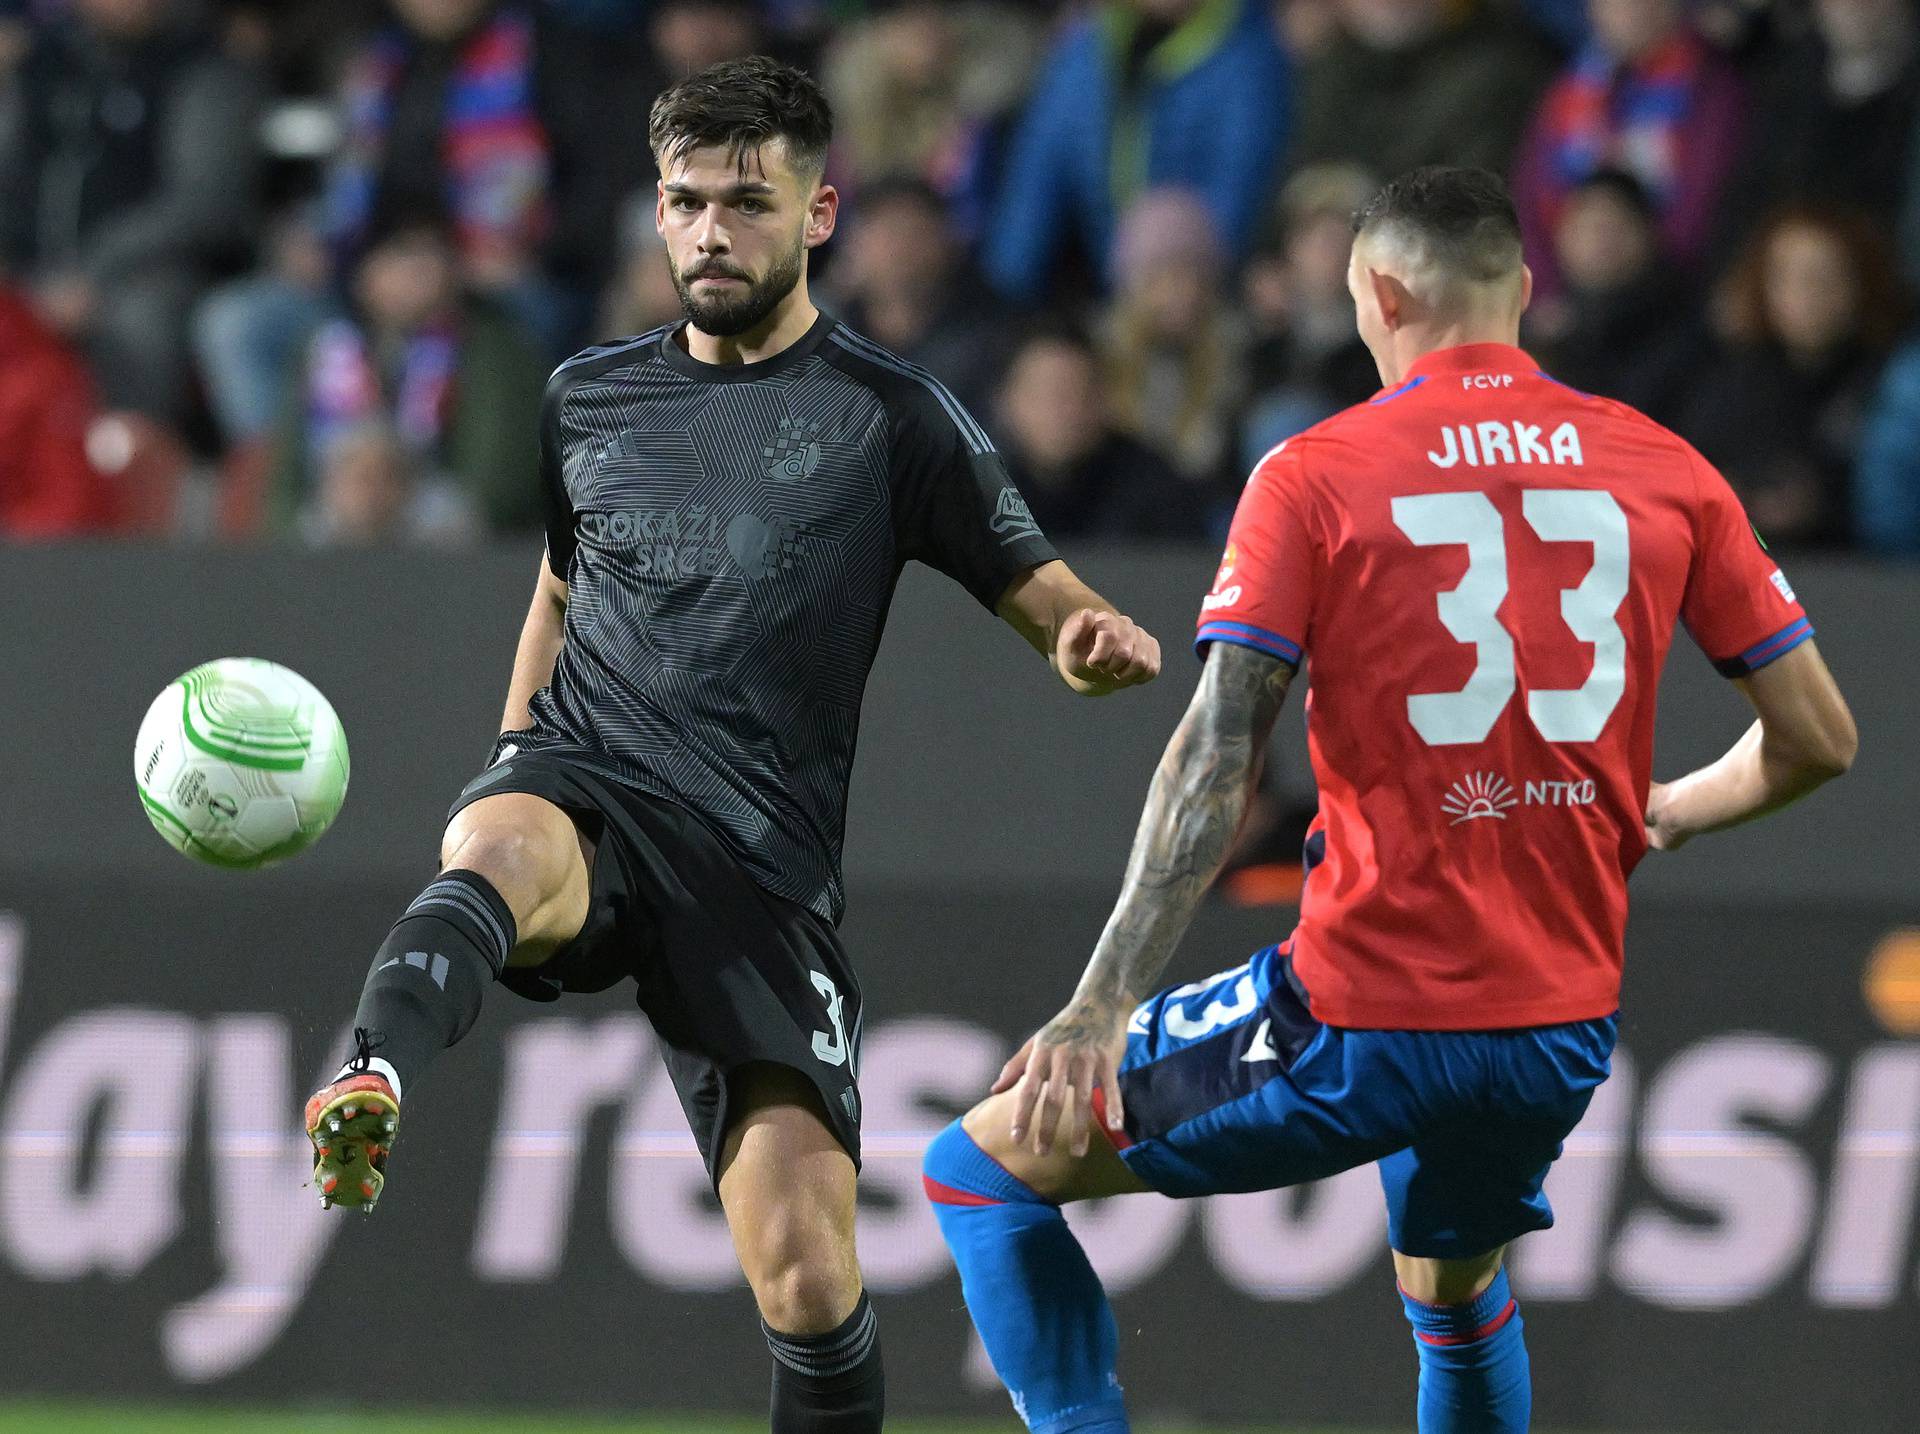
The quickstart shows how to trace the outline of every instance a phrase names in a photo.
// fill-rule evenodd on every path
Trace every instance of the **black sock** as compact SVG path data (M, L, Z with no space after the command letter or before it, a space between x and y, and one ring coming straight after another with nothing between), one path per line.
M408 908L377 951L354 1020L362 1045L356 1067L370 1056L390 1064L403 1092L440 1052L463 1037L476 1020L485 990L503 969L516 941L516 923L509 907L487 879L466 869L442 872Z
M774 1359L771 1404L771 1434L879 1434L884 1408L884 1377L875 1314L865 1292L852 1313L837 1329L818 1335L784 1335L763 1323L762 1327Z

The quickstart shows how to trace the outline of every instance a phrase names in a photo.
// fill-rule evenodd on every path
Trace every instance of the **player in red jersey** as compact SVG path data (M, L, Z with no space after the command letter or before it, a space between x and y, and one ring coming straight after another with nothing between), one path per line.
M1400 1288L1420 1356L1419 1428L1426 1434L1526 1429L1531 1394L1521 1322L1501 1262L1511 1240L1552 1223L1542 1182L1609 1066L1619 994L1627 877L1644 853L1775 810L1847 769L1856 732L1790 585L1757 540L1726 481L1686 443L1624 405L1557 385L1516 344L1531 285L1506 189L1485 171L1433 169L1395 180L1357 218L1350 277L1360 329L1385 383L1382 393L1281 445L1254 469L1199 625L1201 684L1154 777L1120 899L1071 1003L1010 1060L991 1095L929 1148L926 1183L988 1353L1037 1434L1126 1430L1106 1298L1057 1209L1065 1201L1150 1189L1179 1197L1286 1186L1378 1161ZM1310 751L1321 794L1298 925L1289 940L1210 980L1150 995L1236 832L1273 723L1298 666L1311 657ZM1669 785L1651 781L1656 686L1677 620L1752 703L1759 721L1719 762Z

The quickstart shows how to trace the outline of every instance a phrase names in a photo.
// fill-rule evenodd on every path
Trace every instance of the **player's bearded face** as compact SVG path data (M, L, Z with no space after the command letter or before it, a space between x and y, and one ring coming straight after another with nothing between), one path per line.
M805 265L804 235L796 231L791 244L773 258L762 275L754 275L731 254L698 256L683 270L669 253L669 265L685 316L694 326L715 337L731 337L750 331L763 322L797 285ZM725 276L742 282L736 285L696 292L694 285L699 279Z

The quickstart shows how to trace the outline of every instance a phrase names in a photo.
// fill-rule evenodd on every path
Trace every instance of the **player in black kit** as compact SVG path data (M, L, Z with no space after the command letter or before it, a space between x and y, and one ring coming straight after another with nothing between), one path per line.
M368 1206L380 1197L404 1088L471 1027L490 982L540 1001L634 979L723 1206L773 1354L772 1429L779 1434L852 1434L881 1428L882 1378L876 1327L853 1253L861 993L835 930L843 905L839 858L860 701L900 569L915 557L946 572L1029 641L1074 690L1096 695L1152 679L1161 664L1158 643L1075 578L1038 529L984 431L936 380L816 311L807 294L807 253L832 235L839 197L821 178L831 125L826 100L804 73L758 57L716 66L667 90L652 107L649 140L661 173L656 213L687 322L585 352L557 369L545 393L539 461L550 512L546 545L493 759L453 803L439 871L376 953L357 1012L355 1057L306 1106L323 1201Z

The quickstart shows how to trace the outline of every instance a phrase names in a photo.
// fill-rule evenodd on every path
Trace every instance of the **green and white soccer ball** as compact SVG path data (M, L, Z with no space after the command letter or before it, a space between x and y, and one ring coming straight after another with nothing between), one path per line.
M348 748L342 726L330 703L311 683L286 667L260 659L226 658L193 668L167 687L149 707L136 738L135 772L140 798L155 829L174 848L206 864L235 869L258 868L286 858L312 844L332 824L344 801L349 778Z

